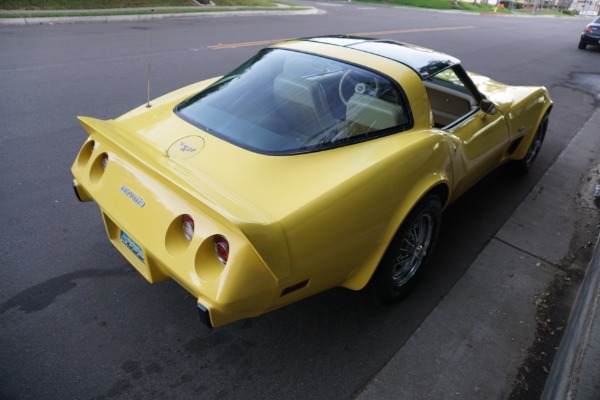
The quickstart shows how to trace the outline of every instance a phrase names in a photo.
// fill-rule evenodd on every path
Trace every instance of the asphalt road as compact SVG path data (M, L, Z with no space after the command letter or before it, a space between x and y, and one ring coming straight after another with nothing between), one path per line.
M245 16L110 23L17 27L0 27L0 200L0 246L0 399L129 398L245 398L325 399L353 397L396 353L459 278L599 104L598 89L586 84L588 77L599 73L600 49L577 50L578 35L587 20L576 18L532 18L498 17L367 6L353 3L311 3L328 13L309 16ZM439 246L421 285L406 301L390 307L380 305L365 294L336 289L269 314L211 331L199 324L194 299L173 282L150 285L129 266L107 241L98 210L92 203L78 203L71 189L70 165L87 135L74 119L78 114L110 119L146 101L148 61L152 62L152 97L199 80L224 73L256 52L264 41L331 33L358 34L400 40L441 50L460 58L468 69L510 84L546 85L555 102L545 145L531 174L517 178L505 168L496 171L445 212Z

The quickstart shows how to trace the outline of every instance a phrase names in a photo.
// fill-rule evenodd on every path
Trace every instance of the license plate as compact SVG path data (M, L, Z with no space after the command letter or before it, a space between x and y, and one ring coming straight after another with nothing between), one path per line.
M144 256L143 251L140 245L137 244L126 232L122 230L120 236L121 241L128 249L132 251L135 256L141 261L144 262Z

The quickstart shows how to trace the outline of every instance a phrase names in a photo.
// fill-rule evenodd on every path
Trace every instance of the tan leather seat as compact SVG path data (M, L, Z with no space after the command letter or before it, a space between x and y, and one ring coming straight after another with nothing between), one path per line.
M384 100L363 94L356 93L351 96L348 102L346 112L346 121L348 136L353 136L389 128L403 124L403 111L401 106Z
M336 122L331 113L322 87L319 83L304 78L281 74L275 78L274 85L274 97L293 130L307 136L314 136L329 131L335 126Z

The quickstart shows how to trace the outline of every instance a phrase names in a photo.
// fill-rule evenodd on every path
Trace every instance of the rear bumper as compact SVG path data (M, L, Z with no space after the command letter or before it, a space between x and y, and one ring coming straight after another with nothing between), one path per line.
M109 240L139 273L151 283L158 282L171 278L192 294L197 299L202 320L207 326L216 327L241 319L257 316L274 307L273 302L279 300L279 280L268 268L242 230L222 212L227 209L218 206L214 199L217 195L209 184L165 161L165 155L137 143L133 144L114 122L88 120L86 127L91 136L83 145L72 167L74 192L79 201L95 201L100 209ZM232 250L228 262L224 266L215 253L214 238L218 235L226 237ZM185 236L181 221L184 215L192 216L195 222L195 229L191 240ZM270 238L262 222L258 229L263 237ZM246 229L255 222L244 220ZM194 187L189 183L189 179L193 179Z
M600 35L592 35L582 34L580 40L581 43L584 43L589 45L593 45L600 46Z
M202 305L203 304L198 303L198 310L201 323L212 329L213 327L210 317L210 313L208 309Z
M278 280L269 270L239 228L208 205L203 199L195 196L163 174L149 162L143 162L108 137L96 132L83 146L72 167L74 177L73 184L76 197L82 202L93 201L99 206L109 240L137 271L151 283L159 282L171 278L192 294L198 301L203 323L211 327L216 327L241 319L257 316L270 309L278 293ZM215 254L213 240L216 235L226 236L232 250L228 263L224 266ZM192 240L185 237L181 222L183 215L191 215L196 223ZM108 154L109 160L107 164L103 154ZM160 159L154 163L160 167Z
M72 186L75 193L75 195L80 202L87 202L92 201L92 199L90 195L85 190L77 181L78 180L73 180Z

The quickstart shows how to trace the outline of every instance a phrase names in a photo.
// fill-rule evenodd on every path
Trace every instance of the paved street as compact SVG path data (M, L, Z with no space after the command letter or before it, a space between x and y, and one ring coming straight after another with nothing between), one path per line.
M586 22L578 18L540 18L498 17L368 6L359 4L309 2L327 13L311 15L180 18L149 21L27 26L0 26L0 120L0 169L1 226L0 241L0 398L14 399L115 398L227 398L346 399L382 390L372 379L399 354L410 354L431 317L446 312L459 320L467 314L446 306L462 292L459 288L481 289L478 272L506 254L506 248L528 250L507 260L514 269L523 256L546 278L523 280L522 294L534 294L525 302L510 305L527 319L502 327L516 336L521 352L507 356L514 369L500 370L503 389L492 393L507 399L536 334L537 307L558 273L572 281L554 298L552 318L565 323L592 248L582 246L595 238L597 227L581 225L581 217L593 218L568 202L585 195L589 169L598 165L597 155L585 153L563 196L554 220L565 237L547 255L527 242L529 232L518 223L508 232L506 226L514 212L528 212L521 203L534 193L544 196L544 187L536 186L599 106L600 49L577 50L578 36ZM172 281L149 286L107 241L98 210L92 203L78 203L71 189L70 165L87 135L76 121L77 114L110 119L146 101L148 62L152 63L152 97L229 70L273 40L331 33L356 34L400 40L444 51L461 59L466 68L509 84L546 85L555 102L544 147L530 175L517 177L504 167L493 173L443 214L443 227L432 262L419 287L406 301L390 307L380 305L365 294L336 289L266 315L210 331L199 323L193 298ZM437 327L439 336L452 338L455 321ZM540 221L548 218L543 208L534 210ZM574 270L556 268L569 260L575 265ZM497 283L509 280L508 274L500 274ZM472 398L490 385L481 384ZM427 361L429 348L421 348Z

